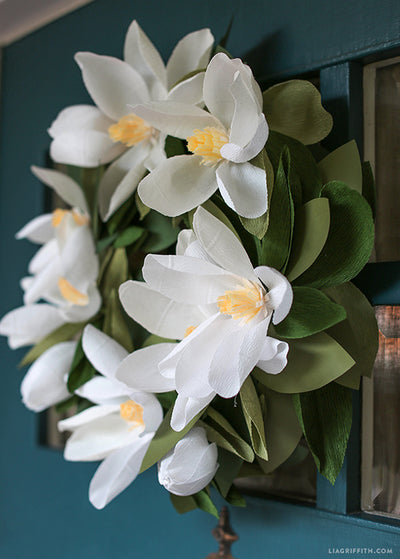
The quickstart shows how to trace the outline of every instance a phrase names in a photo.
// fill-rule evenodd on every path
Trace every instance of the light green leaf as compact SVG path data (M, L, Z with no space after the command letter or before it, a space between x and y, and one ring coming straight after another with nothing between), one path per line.
M333 485L343 464L352 423L352 395L350 389L340 386L336 383L332 383L318 390L304 394L297 394L293 396L294 405L306 439L312 453L319 472Z
M232 485L228 493L225 498L226 501L230 504L234 506L241 507L246 507L246 502L243 496L240 492L235 485Z
M154 334L151 334L151 335L147 337L142 345L142 348L161 343L175 343L176 341L177 340L171 339L163 338Z
M345 373L354 365L355 361L339 343L326 333L322 332L309 337L296 340L291 340L289 345L288 364L282 372L276 375L265 373L256 367L253 372L253 376L264 385L278 392L289 393L297 393L315 390L329 383Z
M240 393L240 398L244 415L251 439L254 452L258 456L268 461L268 454L265 436L265 429L262 411L258 395L250 375L243 384Z
M119 248L131 245L141 237L145 231L142 227L132 226L124 230L117 238L114 243L114 248Z
M324 184L333 181L339 181L344 183L349 187L355 190L362 195L362 168L357 143L353 140L336 149L324 158L318 165L322 180Z
M72 393L95 376L96 371L92 365L85 356L73 369L71 366L71 370L69 374L67 384L68 390Z
M363 162L362 167L362 194L369 204L371 208L374 220L376 215L376 195L375 182L373 173L371 165L369 162Z
M107 222L107 228L109 235L112 235L118 230L124 229L124 224L128 224L137 212L137 209L131 198L128 198L112 215Z
M291 281L295 280L313 264L321 252L324 246L328 236L330 224L330 216L329 203L328 199L323 197L311 200L296 210L292 247L286 271L287 278Z
M105 310L105 317L103 327L103 332L111 337L125 348L128 352L132 352L134 348L128 326L125 319L125 312L123 309L119 300L118 289L113 289L108 294Z
M317 143L326 137L331 131L333 122L332 117L321 105L321 95L315 86L308 81L297 79L274 85L263 93L264 111L270 129L274 130L292 137L307 145Z
M338 323L343 321L346 317L346 311L341 305L334 303L322 292L313 288L303 287L293 287L293 302L289 313L285 319L279 324L275 326L275 330L278 336L288 339L295 338L303 338L325 330Z
M169 247L175 243L179 232L176 228L173 227L171 218L170 218L152 210L143 221L145 227L150 234L148 240L143 244L142 250L149 253L151 252L156 253L161 251Z
M107 306L107 302L112 292L116 289L124 282L129 279L128 262L125 249L123 248L119 248L115 250L104 271L101 283L101 291L104 302Z
M210 442L215 442L220 447L235 454L244 460L250 462L254 461L254 453L249 444L245 441L243 439L226 419L218 412L210 406L207 409L207 414L206 421L203 425L207 432L207 437Z
M214 516L219 520L219 514L211 498L206 490L202 490L194 495L193 496L198 508Z
M137 190L135 193L135 200L136 206L139 212L141 222L147 215L148 215L151 210L149 207L144 204L139 196Z
M236 455L222 448L218 448L218 459L219 467L215 476L214 481L221 495L225 498L235 479L238 475L243 463L242 459Z
M107 248L113 244L114 242L118 237L118 233L114 233L113 235L103 238L96 243L96 253L100 253Z
M184 514L193 510L197 508L197 504L193 496L178 496L174 494L170 493L170 499L176 511L180 514Z

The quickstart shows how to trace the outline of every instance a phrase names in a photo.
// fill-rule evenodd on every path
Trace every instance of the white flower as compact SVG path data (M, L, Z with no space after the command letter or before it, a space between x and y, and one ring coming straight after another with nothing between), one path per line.
M160 484L164 486L170 493L181 496L185 496L192 495L200 491L210 483L214 476L218 468L217 457L218 459L218 451L215 443L210 444L207 440L205 430L200 427L195 427L188 432L175 446L158 464L158 477Z
M196 104L201 103L204 71L177 84L184 76L193 71L204 69L208 62L214 38L208 29L199 30L184 37L176 46L166 66L154 46L134 20L126 35L123 61L116 58L85 52L77 53L75 58L81 69L86 87L97 107L85 105L72 106L64 109L50 127L49 132L53 139L50 150L53 161L85 167L93 167L110 162L123 153L106 172L99 186L99 203L101 216L105 220L132 194L148 169L152 168L165 158L164 148L165 136L134 113L130 107L139 103L165 99Z
M203 95L208 112L190 104L167 101L155 102L134 107L135 113L156 128L169 135L187 139L189 150L195 155L182 155L170 158L162 162L140 182L138 192L144 204L168 216L177 216L203 203L219 188L224 201L240 215L250 218L261 216L267 209L266 171L248 162L262 150L268 137L268 126L262 111L262 93L249 68L238 59L231 60L222 52L213 57L205 73Z
M89 324L85 329L82 340L84 352L95 368L101 373L76 391L81 396L96 404L84 411L59 423L59 430L73 431L65 447L64 458L73 461L84 461L103 460L95 473L90 485L89 494L90 501L96 508L101 509L127 487L138 475L143 459L154 435L163 418L162 408L154 395L134 390L115 378L115 372L118 366L127 355L126 350L112 339Z
M195 242L187 231L180 235L177 256L147 255L143 269L144 282L128 281L120 286L120 298L127 313L150 332L163 337L181 340L159 364L160 375L173 380L178 394L171 420L172 428L179 431L218 394L227 399L238 393L244 381L256 365L267 373L278 374L286 366L287 344L266 335L271 320L275 324L282 321L290 310L293 295L290 284L284 276L272 268L261 266L254 269L241 243L231 231L217 219L200 207L195 214L193 222Z

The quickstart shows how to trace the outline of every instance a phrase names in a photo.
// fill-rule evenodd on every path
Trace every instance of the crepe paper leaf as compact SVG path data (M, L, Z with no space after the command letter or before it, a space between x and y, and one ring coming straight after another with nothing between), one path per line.
M234 506L243 507L247 507L246 502L243 496L240 492L235 485L232 485L228 493L225 498L226 501L230 504Z
M131 245L141 237L145 231L142 227L132 226L124 230L118 237L114 243L114 248L119 248Z
M227 495L235 479L238 475L243 463L242 459L236 455L222 448L218 448L218 459L219 467L214 478L214 481L220 494L225 498Z
M341 323L346 317L346 311L342 306L333 302L323 293L317 289L306 287L293 287L293 302L289 313L285 319L279 324L275 326L275 330L278 336L286 339L303 338L325 330L338 323Z
M72 395L72 396L54 406L56 412L60 414L62 414L66 412L75 405L76 407L78 403L81 399L76 395Z
M342 467L346 451L352 423L352 394L350 389L341 386L336 383L332 383L318 390L304 394L297 394L293 396L294 405L306 439L320 473L333 485Z
M323 197L311 200L302 206L296 209L292 246L286 271L286 275L289 281L293 281L309 268L315 261L321 252L328 237L330 225L330 219L329 200Z
M231 222L222 210L213 202L210 200L208 200L202 204L201 203L201 207L205 209L230 229L234 233L236 237L240 240L240 238L237 232L233 226ZM193 218L197 208L195 208L187 213L188 221L188 227L191 228L193 227Z
M118 237L118 233L115 233L112 235L104 238L100 240L96 243L96 251L98 254L100 253L107 248L111 246Z
M261 265L267 265L278 270L284 271L289 257L292 240L294 221L294 209L293 202L285 170L290 161L290 155L288 149L284 148L276 175L269 213L269 223L267 232L262 242L262 260Z
M343 183L335 181L325 185L322 190L322 195L329 199L331 221L328 237L323 249L313 265L294 281L298 284L318 288L325 288L344 283L354 278L362 269L368 261L374 244L374 226L371 210L366 200L358 193Z
M105 317L103 327L103 332L108 335L125 348L128 352L132 352L134 348L131 337L130 332L125 319L125 312L123 309L119 300L118 292L118 288L114 288L108 295L105 311Z
M107 228L109 235L113 234L118 230L124 230L124 223L127 225L133 218L137 211L136 205L132 203L132 198L130 197L114 212L107 222Z
M374 220L376 216L376 193L374 176L370 162L362 162L362 194L369 204L371 208Z
M288 459L292 454L296 448L302 436L302 428L298 420L293 403L291 395L282 394L269 390L264 389L267 411L264 419L269 458L267 462L257 457L257 462L264 474L269 474ZM242 470L241 475L250 473Z
M240 220L243 226L247 231L261 240L265 235L267 231L269 222L269 211L267 210L263 215L257 218L247 218L240 216ZM265 150L262 150L258 156L251 161L251 163L265 170L266 174L266 186L268 193L268 209L270 206L274 182L274 173L272 165Z
M135 193L135 200L136 206L139 212L140 219L141 221L148 215L151 210L151 208L150 208L144 204L139 196L137 190Z
M349 187L355 190L362 195L362 169L360 157L357 145L354 139L341 146L332 152L319 162L318 165L323 183L327 183L333 181L339 181L344 183Z
M68 390L72 393L76 390L81 386L90 380L96 375L96 371L92 365L85 356L73 369L72 366L68 377L67 386Z
M165 415L163 420L153 438L143 460L140 472L141 473L151 467L170 451L178 441L182 439L187 432L194 426L203 413L203 410L193 418L184 429L178 432L175 431L171 428L170 423L172 412L172 407Z
M353 389L358 389L361 375L370 377L378 349L379 341L379 331L373 307L361 291L352 282L324 290L331 299L346 309L347 317L345 321L329 329L328 333L339 343L343 346L356 362L354 366L341 377L337 378L338 383Z
M207 491L203 489L203 490L193 495L193 497L196 503L197 507L206 512L214 516L219 520L219 513Z
M143 222L145 228L150 234L148 240L143 244L142 250L146 252L152 252L157 253L173 245L176 241L179 231L172 226L171 219L153 210L146 216Z
M210 406L207 409L207 415L204 427L207 432L207 437L210 442L215 442L218 446L235 454L244 460L250 462L254 461L254 453L251 447L239 434L232 426L225 417Z
M316 143L322 140L330 133L333 123L332 117L322 106L320 93L316 87L308 81L295 79L269 87L263 94L264 114L271 129L292 137L306 145Z
M180 155L186 154L188 153L184 141L180 139L171 136L167 136L165 143L165 151L167 158ZM197 70L190 74L195 75L201 71ZM185 76L181 81L187 80L189 76Z
M302 202L305 203L310 200L320 196L322 184L317 164L310 150L300 142L290 137L271 130L266 145L266 150L274 169L275 173L278 167L282 151L285 146L289 149L291 160L291 166L295 169L302 188Z
M125 248L116 248L114 251L105 270L104 271L101 283L101 290L104 302L107 306L107 301L113 291L114 290L119 288L119 286L129 278L128 261Z
M160 403L164 409L169 410L173 405L174 404L177 397L177 393L174 391L170 391L172 392L159 393L155 394L155 395Z
M170 498L171 502L175 509L178 514L184 514L193 510L197 509L197 504L193 496L180 496L170 493Z
M154 334L151 334L151 335L147 337L141 347L144 348L153 345L161 343L173 343L177 341L175 339L171 339L163 338Z
M356 363L346 350L328 334L321 332L305 338L290 341L287 365L283 371L276 375L265 373L256 367L253 372L253 377L265 386L278 392L289 393L299 393L315 390L335 380L349 370ZM268 445L268 432L266 439Z
M54 345L66 341L71 340L77 333L81 331L86 324L86 322L81 322L79 323L68 323L61 326L48 335L35 345L28 351L20 362L18 366L23 367L30 364L43 354L48 349Z
M243 384L240 393L240 398L244 415L251 439L253 449L256 455L268 461L268 454L265 436L265 429L262 411L258 395L250 375Z

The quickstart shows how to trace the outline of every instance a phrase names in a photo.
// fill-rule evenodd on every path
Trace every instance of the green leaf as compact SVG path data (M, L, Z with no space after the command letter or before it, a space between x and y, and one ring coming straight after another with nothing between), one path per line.
M239 236L232 224L223 211L210 200L208 200L201 205L201 206L225 225L234 233L236 237L240 240ZM188 214L190 227L194 226L193 225L193 217L195 212L197 208L196 208L187 213Z
M178 496L174 494L170 493L170 499L176 511L180 514L184 514L193 510L197 508L197 504L193 496Z
M66 413L68 410L77 405L80 400L80 398L76 395L72 395L72 396L61 402L55 405L55 409L57 413L62 414Z
M172 429L170 425L170 421L172 413L172 409L170 409L165 416L152 440L143 460L140 472L145 471L157 462L174 447L177 442L182 439L187 432L194 426L203 413L203 411L196 415L183 430L177 432Z
M96 253L100 253L107 248L112 245L117 238L118 238L118 235L119 234L115 233L112 235L104 238L100 240L96 243Z
M103 332L111 337L125 348L128 352L132 352L134 348L133 345L129 329L125 319L125 313L119 300L118 292L118 288L113 288L108 294L105 310L105 317L103 327Z
M230 504L234 506L242 507L246 507L246 502L243 496L240 492L236 487L235 485L232 485L228 493L225 498L226 501Z
M79 332L81 331L86 324L86 322L82 322L78 323L68 323L61 326L44 338L28 351L19 364L19 368L30 364L43 354L47 350L54 345L71 339Z
M173 227L171 218L163 215L153 210L146 217L143 222L146 229L151 234L144 244L142 248L143 251L157 253L173 245L176 241L179 231Z
M362 194L369 204L372 211L374 220L376 216L376 195L375 182L373 173L370 162L363 162L362 167Z
M103 300L106 305L113 291L119 288L119 286L129 278L128 263L125 248L118 248L114 250L112 257L111 257L107 266L104 271L101 283L101 289Z
M177 393L174 391L170 391L172 392L159 393L155 394L158 400L164 409L169 409L173 406L175 402L177 397Z
M132 202L132 198L130 197L114 212L107 222L107 228L109 235L113 235L118 229L124 229L123 224L130 221L136 212L136 206Z
M165 151L168 159L172 157L180 155L187 154L186 146L185 141L171 136L167 136L165 143ZM189 75L185 76L181 81L182 81L201 72L203 70L198 70L191 72L191 76Z
M171 339L163 338L154 334L151 334L151 335L147 337L141 347L144 348L153 345L161 343L174 343L177 341L173 339Z
M240 396L243 412L250 435L254 452L258 456L268 461L268 454L265 436L265 429L262 411L258 395L250 375L243 384L240 392Z
M139 212L140 219L141 221L148 215L151 210L149 207L144 204L139 196L137 190L135 193L135 203L137 208Z
M254 461L254 452L248 443L243 439L226 419L218 412L210 406L207 409L207 416L204 425L203 425L207 432L207 437L210 442L215 442L220 447L235 454L244 460L250 462Z
M324 158L318 165L321 177L324 184L333 181L337 181L345 183L348 187L353 189L362 195L362 168L357 143L353 140L336 149Z
M290 161L290 155L288 149L284 148L277 171L269 212L269 223L267 232L262 241L262 260L261 265L267 265L276 269L284 271L287 263L291 247L294 223L294 211L293 202L285 170Z
M311 200L296 210L292 246L286 271L287 278L291 281L293 281L309 268L315 261L321 252L328 237L330 225L330 217L329 202L327 198L316 198Z
M236 455L222 448L218 448L218 459L219 467L214 478L214 481L220 494L225 498L227 495L235 479L238 475L243 463L242 459Z
M330 133L333 123L332 116L322 107L320 94L316 87L308 81L297 79L274 85L263 93L264 107L264 112L270 128L293 138L307 145L316 143L322 140Z
M214 516L219 520L219 514L211 498L206 490L202 490L194 495L193 496L198 508Z
M374 239L374 226L371 210L366 200L354 190L339 182L330 182L323 187L321 195L329 199L331 221L328 237L323 249L314 263L300 276L296 279L296 283L317 288L326 288L349 281L357 275L368 261L373 247Z
M341 377L337 378L338 383L353 389L358 389L361 375L367 376L371 375L379 344L379 331L373 307L361 291L350 282L342 285L326 289L325 292L332 300L346 308L347 320L329 329L328 333L339 343L343 346L356 362L354 366Z
M293 396L294 403L299 420L302 425L304 434L312 453L319 472L333 485L343 464L352 422L352 395L350 389L341 386L336 383L332 383L318 390L304 394L297 394Z
M131 226L124 230L117 238L114 243L114 248L119 248L131 245L141 237L144 233L145 229L135 226Z
M317 389L336 379L350 369L354 364L354 360L341 345L326 333L321 332L305 338L290 341L287 366L280 374L274 375L266 373L256 367L253 372L253 376L264 385L278 392L289 393L296 393L305 392Z
M68 377L67 386L68 390L72 393L95 376L96 371L92 365L85 356L73 369L72 366Z
M279 324L275 326L275 330L279 337L290 339L293 338L301 338L309 336L325 330L338 323L343 321L346 317L346 311L342 306L333 302L323 293L317 289L306 287L293 287L293 302L289 313L285 319Z

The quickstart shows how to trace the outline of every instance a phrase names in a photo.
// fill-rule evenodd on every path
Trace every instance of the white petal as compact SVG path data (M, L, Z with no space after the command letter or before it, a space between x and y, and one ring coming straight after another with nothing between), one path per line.
M166 155L164 147L165 146L166 134L160 133L158 138L158 142L153 146L145 160L144 163L145 166L148 171L152 171L160 164L166 160Z
M201 72L175 85L168 94L168 100L176 102L194 105L200 105L204 103L203 98L203 87L205 72Z
M30 409L36 412L40 412L47 408L68 398L70 395L66 385L65 378L71 366L76 347L76 342L71 341L57 344L45 351L33 364L29 369L22 382L21 387L21 392L24 404Z
M172 351L176 344L166 343L160 343L135 351L126 357L119 366L116 373L116 378L135 390L155 393L164 392L175 390L175 380L166 378L160 374L158 366L160 362Z
M95 248L92 233L88 226L79 226L69 235L61 254L62 274L74 287L80 291L85 293L92 282L97 279L99 269L98 258L95 252Z
M130 396L132 400L139 404L143 407L143 419L145 426L145 433L150 432L155 432L160 425L163 419L163 410L161 405L155 395L143 392L132 392Z
M29 263L28 270L30 274L35 274L39 273L52 261L57 257L58 251L58 245L56 239L52 239L43 245L36 253ZM28 287L26 283L24 288L24 290ZM33 278L28 278L31 280Z
M253 136L248 144L243 147L239 144L232 143L232 140L221 148L220 152L223 157L228 160L237 163L242 163L253 159L264 147L269 134L269 128L264 116L261 114L258 119L257 127Z
M178 432L185 428L188 423L202 410L206 408L211 401L212 401L216 394L215 392L211 392L207 397L200 399L191 398L179 394L175 402L170 424L172 429Z
M45 184L54 190L65 202L74 207L78 208L84 212L89 212L84 194L80 186L71 178L63 173L50 169L40 168L32 165L31 170L35 176Z
M86 399L95 404L120 404L122 399L127 399L128 391L126 386L121 383L118 383L115 379L111 380L100 376L96 376L84 384L74 392L81 397Z
M236 236L219 220L204 209L204 208L199 207L194 214L193 223L193 229L198 239L206 252L213 261L224 269L246 279L253 281L257 280L252 264L243 246Z
M196 241L196 237L194 233L191 229L187 229L180 231L180 232L177 239L176 252L177 255L184 255L185 251L186 251L190 244L194 243Z
M206 68L214 41L214 38L209 29L202 29L191 33L182 38L177 44L170 57L167 64L167 70L168 90L174 85L183 77L189 73L196 70Z
M181 155L166 160L140 182L138 189L138 193L144 204L168 216L178 216L194 208L210 198L217 188L215 170L201 164L201 157L192 155Z
M260 279L268 289L269 306L275 310L271 321L275 324L278 324L286 317L290 310L293 299L293 292L290 284L286 277L275 269L264 266L260 266L255 269L255 272Z
M66 164L90 168L108 163L125 151L126 147L120 143L114 143L107 133L93 130L78 130L70 132L59 134L52 142L50 146L50 155L53 161Z
M103 461L96 471L90 484L89 493L89 497L90 501L95 508L100 509L104 508L108 503L130 485L139 473L142 462L154 434L148 433L139 438L129 445L115 452Z
M61 264L59 256L56 257L46 265L33 279L33 280L24 293L24 305L30 305L35 303L41 299L49 300L56 299L60 295L57 283L59 278L61 275Z
M267 208L268 200L266 181L266 174L264 170L255 166L250 163L243 163L237 164L226 161L217 168L216 175L219 189L223 198L227 205L233 209L240 215L244 217L251 218L259 217L265 213Z
M166 69L162 59L156 48L138 24L135 19L131 24L128 30L125 41L124 50L124 60L131 66L143 77L152 98L158 99L167 94L167 84Z
M90 407L79 413L58 422L58 429L60 432L69 431L73 432L79 428L99 419L112 414L118 414L120 411L120 404L107 404L105 405L97 405Z
M278 374L284 369L287 363L287 354L290 346L285 342L267 336L260 358L257 364L258 367L270 374Z
M35 344L62 325L64 322L58 309L48 304L34 304L20 307L9 312L0 320L0 335L9 336L8 340L9 346L13 349L26 345Z
M108 129L114 122L114 120L107 118L97 107L90 105L75 105L63 109L59 114L48 130L49 135L54 139L60 135L72 132L87 131L99 131L97 132L107 133Z
M139 145L128 150L108 167L99 184L99 210L103 221L107 221L110 216L132 195L140 181L146 173L146 169L144 162L149 154L151 147L147 142L145 145Z
M21 229L16 233L16 238L21 239L26 238L35 243L42 244L46 243L54 237L54 230L52 226L52 214L44 214L37 217L30 221Z
M145 102L149 100L149 92L144 80L137 71L133 69L130 65L116 58L105 56L101 56L87 52L80 52L75 55L75 59L82 70L83 80L88 91L94 101L105 115L114 120L118 121L121 117L130 113L129 105Z
M82 338L82 347L87 357L95 369L107 378L114 380L116 371L121 362L127 357L128 353L120 344L104 333L90 324L85 327Z
M60 312L62 317L64 318L66 322L84 322L88 320L97 313L100 308L102 300L99 292L95 284L88 287L87 294L89 298L89 302L87 305L83 306L66 303L66 306L60 308Z

